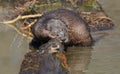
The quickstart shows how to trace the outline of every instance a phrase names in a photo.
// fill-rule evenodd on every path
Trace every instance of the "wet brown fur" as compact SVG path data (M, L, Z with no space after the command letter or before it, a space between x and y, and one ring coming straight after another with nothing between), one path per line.
M78 15L74 12L70 10L64 9L56 9L58 10L54 10L46 13L42 16L40 17L38 21L34 26L32 29L32 31L34 35L34 36L38 37L36 36L40 34L38 31L40 30L36 29L36 26L40 26L40 24L42 28L46 28L47 26L46 24L50 25L49 24L49 22L45 24L42 22L45 21L47 19L57 19L63 22L65 25L68 35L67 39L68 38L69 39L67 43L66 41L66 44L71 45L80 45L80 44L84 46L88 46L92 44L92 39L90 33L90 31L88 30L86 22ZM41 36L41 37L45 35L44 34L42 35ZM38 32L37 34L35 33ZM57 25L56 23L55 25Z

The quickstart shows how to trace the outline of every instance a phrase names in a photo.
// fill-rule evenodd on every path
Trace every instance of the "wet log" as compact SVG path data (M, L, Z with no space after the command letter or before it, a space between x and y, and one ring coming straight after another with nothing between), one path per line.
M57 53L52 55L48 54L41 54L41 52L37 51L31 51L27 53L26 53L23 61L21 65L21 68L19 74L67 74L68 70L67 60L65 54L63 53ZM59 66L56 66L57 65Z
M64 52L64 48L63 46L58 40L54 39L52 40L51 40L48 42L44 44L39 47L39 50L33 49L27 53L26 54L21 65L20 73L18 74L66 74L68 73L68 69L67 60L66 56Z

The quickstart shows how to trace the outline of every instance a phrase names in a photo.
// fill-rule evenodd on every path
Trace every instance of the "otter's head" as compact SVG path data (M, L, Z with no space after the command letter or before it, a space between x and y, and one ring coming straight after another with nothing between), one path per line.
M32 29L31 29L34 36L38 38L38 39L43 38L51 38L49 39L54 38L55 38L55 35L50 32L50 31L46 29L47 27L47 25L43 24L37 24L39 23L35 24L36 25L32 26Z

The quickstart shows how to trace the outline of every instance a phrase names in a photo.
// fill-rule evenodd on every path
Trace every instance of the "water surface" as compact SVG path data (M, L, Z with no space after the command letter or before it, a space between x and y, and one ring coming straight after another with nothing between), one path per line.
M107 14L112 18L116 25L115 29L111 31L108 31L109 35L104 38L98 42L97 42L93 48L92 54L89 66L88 65L88 70L86 74L120 74L120 38L119 40L120 36L120 20L119 22L120 18L120 7L119 9L120 5L120 0L99 0Z
M70 73L73 74L120 74L120 36L120 7L120 0L116 0L112 1L108 0L99 0L107 14L112 18L116 25L115 29L113 30L107 31L108 35L99 41L95 43L95 46L86 48L87 47L75 47L69 48L68 52L67 53L68 61L70 68ZM18 74L20 66L21 63L25 53L27 52L28 48L28 40L17 34L17 32L7 26L3 24L0 24L0 74ZM11 9L11 5L10 1L8 4L8 0L3 1L0 0L0 21L2 21L6 19L5 17L8 16L8 9Z

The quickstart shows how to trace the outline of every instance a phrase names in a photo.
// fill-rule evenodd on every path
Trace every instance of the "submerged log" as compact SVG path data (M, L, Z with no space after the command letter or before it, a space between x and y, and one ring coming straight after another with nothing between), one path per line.
M67 74L68 71L67 70L68 68L66 60L66 57L64 53L58 53L49 55L51 54L42 54L38 51L31 51L27 53L26 54L23 61L21 65L21 68L19 74Z
M52 40L51 40L47 43L40 46L39 49L40 50L36 50L30 49L32 50L27 53L26 54L23 61L21 65L21 68L19 74L67 74L68 72L68 70L67 59L64 52L64 48L62 44L61 43L60 44L58 40L54 39Z

